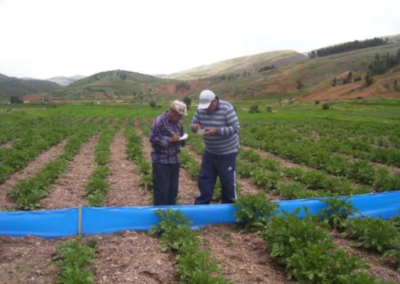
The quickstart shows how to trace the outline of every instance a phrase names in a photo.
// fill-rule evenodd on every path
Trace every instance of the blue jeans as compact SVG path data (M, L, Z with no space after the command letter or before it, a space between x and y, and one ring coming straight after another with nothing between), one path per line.
M200 192L200 196L196 198L195 205L206 204L210 204L214 191L215 184L218 176L220 180L222 189L221 200L222 203L234 203L236 199L236 159L237 153L234 153L226 155L216 155L205 151L202 158L201 168L198 179L198 185Z
M179 174L180 164L165 164L153 163L153 200L155 206L162 205L175 205L177 200L179 181Z

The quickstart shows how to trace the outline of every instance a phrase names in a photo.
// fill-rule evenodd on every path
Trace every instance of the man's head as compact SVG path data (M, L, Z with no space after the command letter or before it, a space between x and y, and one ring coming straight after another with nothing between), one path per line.
M176 100L170 103L170 110L168 113L169 118L174 122L177 122L181 120L182 118L182 116L187 116L187 111L186 104L180 101Z
M205 109L207 113L207 114L211 114L214 110L215 111L218 106L218 98L212 91L208 90L203 90L200 94L199 101L200 99L200 102L198 108L199 109Z

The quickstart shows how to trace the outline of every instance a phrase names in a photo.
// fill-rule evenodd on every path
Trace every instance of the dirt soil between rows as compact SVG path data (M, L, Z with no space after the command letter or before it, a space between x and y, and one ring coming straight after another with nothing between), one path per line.
M34 176L35 173L37 172L48 163L57 159L62 152L67 141L66 139L40 154L35 160L31 162L23 169L11 175L0 187L0 211L4 210L5 211L11 210L14 208L14 204L7 198L7 193L11 188L17 184L19 180L24 180Z
M139 185L140 181L140 175L136 166L131 160L129 160L126 152L127 146L127 140L123 133L127 127L125 122L121 129L116 136L111 146L111 154L109 166L110 171L110 175L108 179L111 188L106 197L105 204L108 206L148 206L151 199L151 192L143 187Z
M90 142L84 144L71 163L67 166L67 172L52 185L49 190L49 196L41 200L41 209L56 209L76 207L82 205L87 205L89 200L85 198L85 184L89 179L91 174L96 167L95 156L95 149L99 139L99 135L95 135L88 141Z

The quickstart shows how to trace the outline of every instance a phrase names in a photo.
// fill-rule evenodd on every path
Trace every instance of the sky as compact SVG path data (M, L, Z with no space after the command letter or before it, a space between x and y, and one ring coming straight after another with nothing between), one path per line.
M248 0L244 1L206 0L197 1L183 0L0 0L0 74L16 77L26 77L44 79L58 76L91 75L99 72L119 69L147 74L169 74L228 59L276 50L292 50L303 52L339 43L389 35L400 34L400 0L382 0L378 1L362 0L338 0L334 1L310 0Z

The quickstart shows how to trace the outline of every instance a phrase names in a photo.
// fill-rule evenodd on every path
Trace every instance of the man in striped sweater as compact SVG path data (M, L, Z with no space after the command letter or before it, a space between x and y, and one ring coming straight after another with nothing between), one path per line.
M208 204L211 202L217 177L218 176L220 180L222 188L221 203L233 203L236 198L236 160L239 144L239 139L238 135L240 128L239 122L234 108L229 102L221 100L211 90L203 90L200 95L200 102L191 123L191 131L199 133L204 133L203 136L205 147L198 180L198 184L200 192L200 196L196 198L195 204Z

